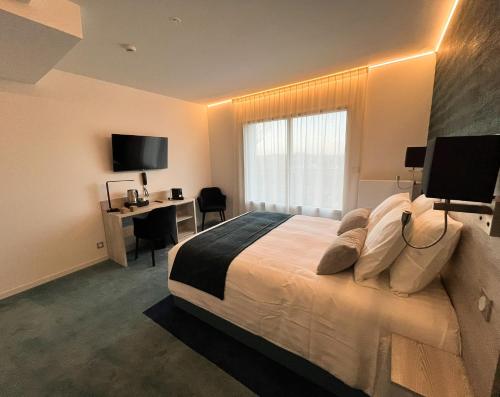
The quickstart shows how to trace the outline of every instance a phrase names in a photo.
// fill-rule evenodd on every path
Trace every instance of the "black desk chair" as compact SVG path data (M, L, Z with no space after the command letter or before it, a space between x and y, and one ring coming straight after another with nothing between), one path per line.
M177 244L178 241L176 219L176 205L172 205L166 207L155 209L148 213L146 217L143 218L133 217L134 227L134 234L136 238L136 244L135 259L139 258L138 257L139 239L147 240L151 243L152 262L155 267L155 249L161 249L166 247L170 243Z
M204 230L205 217L207 212L218 212L220 216L221 221L225 221L226 200L226 196L221 192L220 188L216 187L210 187L208 188L203 188L200 193L199 197L197 199L202 216L202 230Z

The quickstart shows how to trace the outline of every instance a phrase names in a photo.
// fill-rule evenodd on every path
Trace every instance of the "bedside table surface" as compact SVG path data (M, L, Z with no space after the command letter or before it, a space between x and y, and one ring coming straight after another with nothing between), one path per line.
M473 397L461 357L407 338L396 334L392 334L391 361L391 381L424 396L433 397L444 397L448 396L461 397Z

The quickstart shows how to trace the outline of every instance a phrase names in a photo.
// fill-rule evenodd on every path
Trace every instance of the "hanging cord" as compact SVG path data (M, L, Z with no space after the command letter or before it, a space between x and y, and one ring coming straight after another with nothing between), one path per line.
M418 247L411 244L407 239L405 235L405 227L409 224L411 217L412 213L409 211L404 211L401 218L402 226L402 235L403 239L407 246L416 249L427 249L434 246L442 240L445 235L447 231L448 223L448 210L444 210L444 228L442 233L440 237L435 241L429 245L423 246ZM450 200L445 200L446 203L449 204Z
M400 190L404 190L409 189L412 185L413 187L414 181L411 186L406 187L402 187L400 184L400 176L398 176L400 175L396 176L396 180L397 186ZM414 177L413 178L414 180Z

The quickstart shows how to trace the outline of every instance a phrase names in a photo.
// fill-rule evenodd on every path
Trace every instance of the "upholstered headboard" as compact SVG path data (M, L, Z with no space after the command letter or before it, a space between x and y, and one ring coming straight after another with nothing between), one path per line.
M464 224L460 242L453 256L443 272L443 281L456 311L461 330L463 359L472 386L477 397L487 397L500 395L498 384L500 377L495 381L500 350L500 237L490 237L483 228L485 220L479 221L479 215L452 213L451 216ZM481 295L482 291L494 302L489 323L484 319L478 308L478 300Z

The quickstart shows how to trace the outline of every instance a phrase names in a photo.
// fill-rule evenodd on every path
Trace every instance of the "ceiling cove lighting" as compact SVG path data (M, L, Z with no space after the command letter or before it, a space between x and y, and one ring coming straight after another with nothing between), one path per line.
M292 83L259 91L225 100L218 102L212 103L207 105L207 107L212 107L220 105L231 102L236 99L240 99L256 95L289 87L314 81L338 75L355 71L361 69L369 67L367 66L361 66L363 67L358 67L326 75L324 75L310 79Z
M235 99L242 98L248 96L263 93L269 91L307 82L324 78L354 70L368 67L369 70L384 66L395 63L402 62L418 58L435 54L438 52L457 7L460 0L455 0L445 23L436 46L434 50L424 52L400 58L389 60L381 63L358 67L328 75L326 75L303 81L297 82L274 88L268 89L254 93L233 98ZM206 107L212 107L231 102L233 99L229 99L222 101L209 104Z
M370 69L378 68L379 67L384 66L395 63L402 62L422 57L435 54L435 51L428 51L426 52L425 52L409 56L390 60L388 61L376 64L370 65L367 67Z
M459 0L455 0L455 1L452 7L447 20L444 26L437 44L435 48L435 52L438 52L443 40L449 25L451 21L459 2Z
M228 100L224 100L219 102L212 103L207 105L208 107L212 107L228 103L232 102L232 99L226 99Z
M357 67L330 74L317 77L288 84L263 90L261 91L255 92L248 94L239 96L232 99L239 99L248 97L260 94L285 88L294 86L327 78L355 71L369 67L367 66L361 66Z

